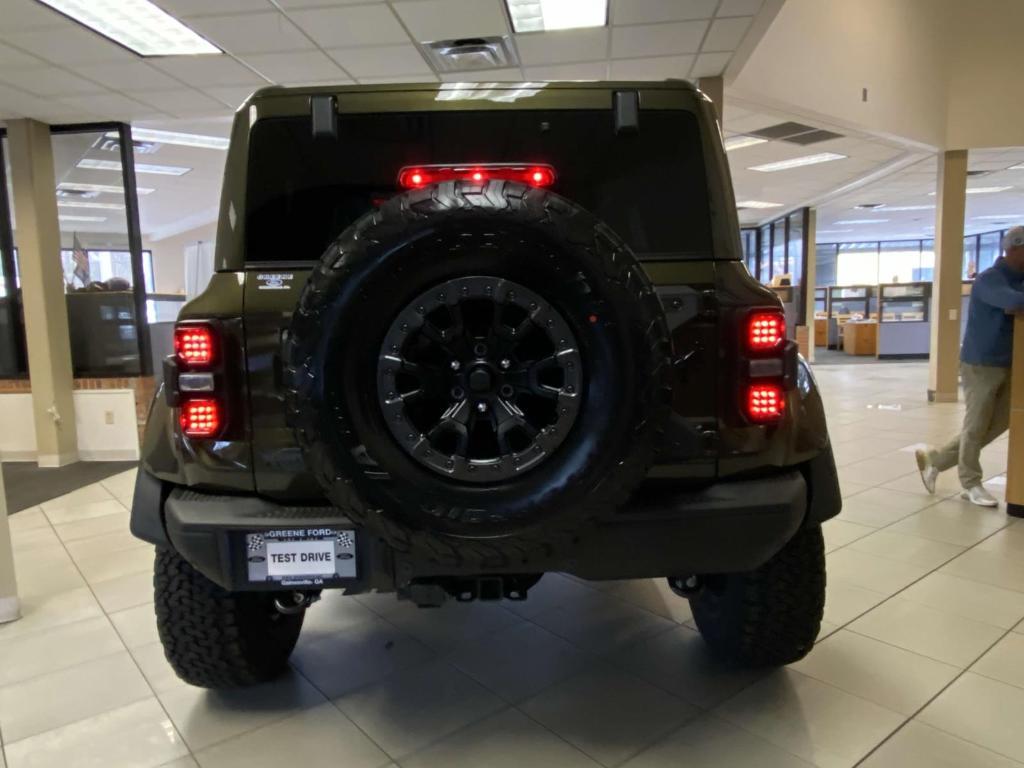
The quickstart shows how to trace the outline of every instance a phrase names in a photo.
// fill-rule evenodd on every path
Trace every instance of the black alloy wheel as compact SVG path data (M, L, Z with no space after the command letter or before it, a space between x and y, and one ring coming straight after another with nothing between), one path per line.
M398 313L385 335L378 360L377 385L380 408L395 439L405 452L429 470L466 482L481 483L507 480L543 463L570 433L580 408L584 370L577 340L565 319L537 293L511 280L490 276L468 276L449 280L419 295Z

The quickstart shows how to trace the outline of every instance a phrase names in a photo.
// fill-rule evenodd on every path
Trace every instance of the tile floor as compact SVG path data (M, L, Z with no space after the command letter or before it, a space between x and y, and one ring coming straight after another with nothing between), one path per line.
M403 768L757 766L1024 766L1024 546L1024 524L959 501L955 477L944 476L936 497L925 494L913 466L914 445L944 439L957 431L960 406L924 404L927 368L919 364L818 367L847 505L841 516L825 525L829 566L828 602L822 638L806 660L770 674L734 669L708 656L685 604L659 582L588 584L560 575L546 576L527 603L449 605L438 611L420 611L384 595L347 598L332 593L311 611L289 674L269 685L241 692L209 693L177 681L163 658L154 627L150 579L152 549L126 534L132 475L117 476L13 516L12 525L25 618L0 630L0 768L197 766ZM984 452L992 492L1001 495L1007 448L1003 440Z

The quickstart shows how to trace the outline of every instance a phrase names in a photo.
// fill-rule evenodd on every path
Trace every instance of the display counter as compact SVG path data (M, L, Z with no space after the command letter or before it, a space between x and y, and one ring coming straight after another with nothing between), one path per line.
M830 286L827 290L827 346L832 349L843 349L844 325L849 322L876 318L877 314L877 286L862 285L852 286Z
M877 355L879 323L874 320L847 321L843 326L843 351L850 355L867 356Z

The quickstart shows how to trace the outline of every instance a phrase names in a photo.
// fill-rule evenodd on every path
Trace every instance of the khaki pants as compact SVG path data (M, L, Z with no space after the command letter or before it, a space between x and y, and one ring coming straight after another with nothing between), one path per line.
M961 434L942 447L931 453L930 458L933 465L941 471L957 466L962 487L968 489L981 484L983 476L980 460L981 449L1003 434L1009 428L1010 406L1010 368L983 366L961 363L961 375L965 398L966 410Z

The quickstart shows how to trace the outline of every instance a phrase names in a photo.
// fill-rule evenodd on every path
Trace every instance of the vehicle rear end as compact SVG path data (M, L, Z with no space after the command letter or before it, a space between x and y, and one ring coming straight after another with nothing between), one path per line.
M281 615L299 611L323 588L395 591L426 606L446 599L523 599L542 573L560 570L590 579L666 577L684 595L735 589L730 575L751 573L777 560L784 549L839 511L839 496L820 396L787 331L779 300L748 274L741 261L735 205L713 107L687 83L410 86L264 90L237 113L227 164L214 276L207 291L183 309L163 388L151 410L133 519L134 532L176 554L225 594L268 594Z

